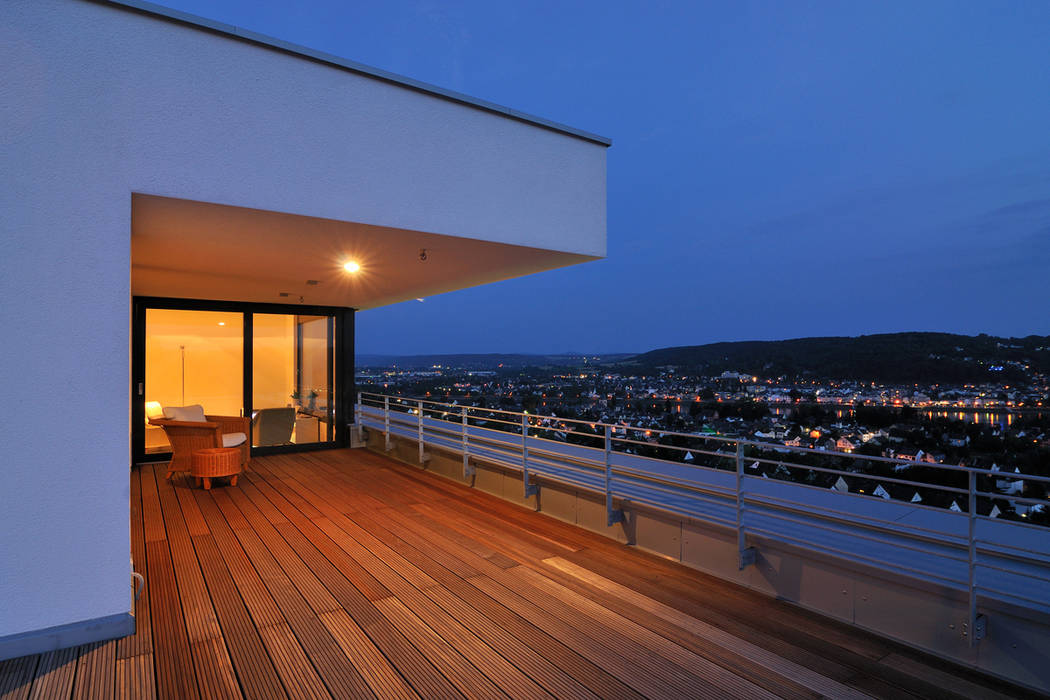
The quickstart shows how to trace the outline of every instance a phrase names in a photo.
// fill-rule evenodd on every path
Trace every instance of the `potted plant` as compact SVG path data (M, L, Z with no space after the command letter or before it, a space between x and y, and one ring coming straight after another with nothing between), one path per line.
M301 396L300 391L296 390L291 393L290 397L293 399L293 407L299 408L301 404Z
M319 392L312 388L309 393L309 410L316 410L316 402Z

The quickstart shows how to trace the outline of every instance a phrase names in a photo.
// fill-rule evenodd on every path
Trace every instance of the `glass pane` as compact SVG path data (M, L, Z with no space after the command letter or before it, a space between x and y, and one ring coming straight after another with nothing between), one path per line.
M201 404L208 415L242 415L243 397L243 315L238 313L157 309L146 309L145 414L147 418L160 416L163 408ZM162 429L151 426L147 423L145 434L145 450L147 454L171 451Z
M333 362L332 344L333 318L326 316L310 316L283 314L253 314L253 387L252 446L262 446L324 442L333 440L334 409Z

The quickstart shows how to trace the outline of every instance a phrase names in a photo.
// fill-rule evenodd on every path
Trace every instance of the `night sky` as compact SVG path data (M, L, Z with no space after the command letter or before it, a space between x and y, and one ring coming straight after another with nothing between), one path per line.
M167 6L314 48L609 137L608 186L608 259L358 314L357 351L364 353L515 352L626 352L720 341L925 330L1017 336L1050 333L1050 2L702 2L352 2L341 0L161 0Z

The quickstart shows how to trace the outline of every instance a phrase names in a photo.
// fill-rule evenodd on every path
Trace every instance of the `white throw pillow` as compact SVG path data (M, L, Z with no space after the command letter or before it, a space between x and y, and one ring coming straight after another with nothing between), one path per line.
M238 432L236 433L231 433L223 434L222 437L223 447L227 448L241 446L247 439L246 433Z
M181 407L168 407L164 408L164 412L165 416L172 420L187 422L206 422L203 406L199 405L193 405Z

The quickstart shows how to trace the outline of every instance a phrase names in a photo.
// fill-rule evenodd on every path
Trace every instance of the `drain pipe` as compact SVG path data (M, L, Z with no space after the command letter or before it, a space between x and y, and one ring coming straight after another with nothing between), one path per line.
M144 589L145 583L144 577L140 573L132 571L131 576L133 580L133 585L135 585L135 581L137 581L137 588L134 597L136 601L139 599Z

